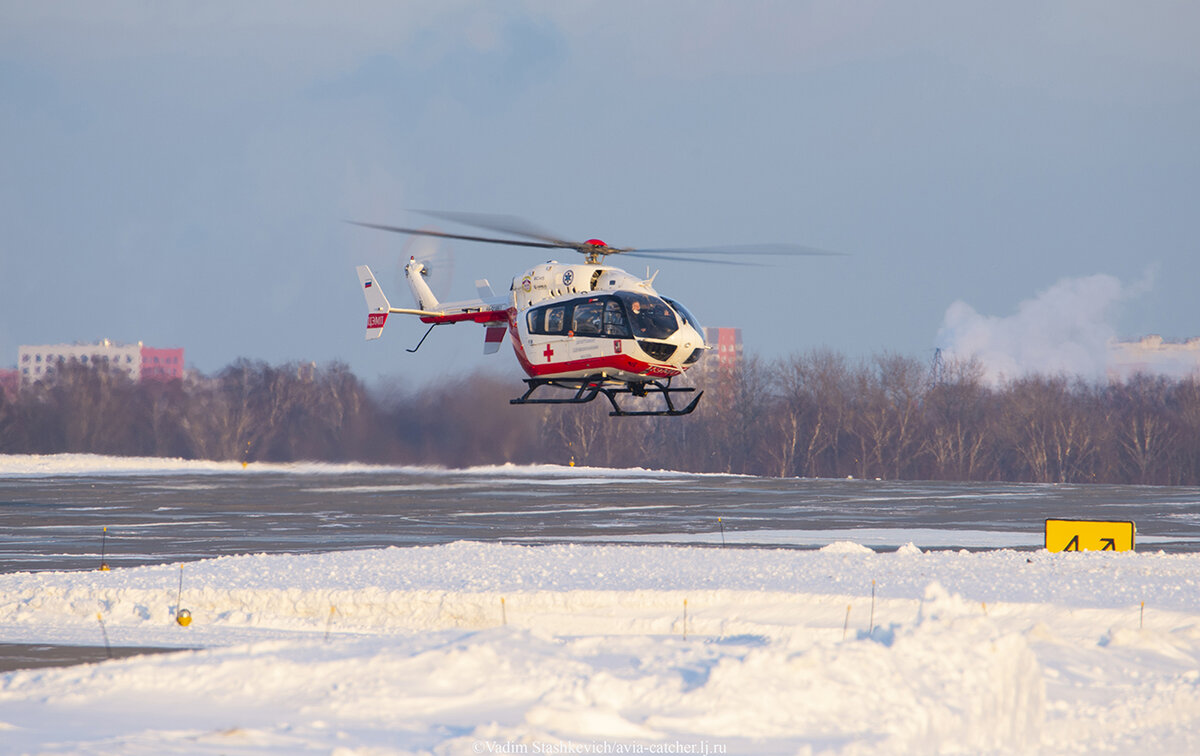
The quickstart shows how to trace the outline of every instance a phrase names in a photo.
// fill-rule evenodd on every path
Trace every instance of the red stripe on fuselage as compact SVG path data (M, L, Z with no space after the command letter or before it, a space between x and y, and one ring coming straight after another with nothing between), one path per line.
M679 375L682 371L672 366L650 363L633 358L625 354L616 354L606 356L553 363L539 364L530 363L525 359L521 359L522 366L530 377L548 378L579 373L593 374L622 372L650 377L663 378Z
M449 324L463 322L473 322L482 324L491 323L502 323L510 319L505 310L484 310L486 311L468 312L437 316L419 316L420 322L435 324Z

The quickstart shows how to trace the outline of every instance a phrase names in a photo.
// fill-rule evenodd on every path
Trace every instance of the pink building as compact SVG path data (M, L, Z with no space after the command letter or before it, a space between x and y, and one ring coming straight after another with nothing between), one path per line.
M183 348L155 348L142 346L140 350L141 361L140 370L140 380L162 380L183 379Z
M723 368L734 368L740 364L742 356L742 333L740 328L720 327L704 328L704 335L706 343L714 349L718 364Z

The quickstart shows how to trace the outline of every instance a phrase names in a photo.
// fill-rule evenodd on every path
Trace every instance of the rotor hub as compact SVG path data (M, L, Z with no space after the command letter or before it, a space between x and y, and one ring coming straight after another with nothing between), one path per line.
M583 243L581 251L586 255L586 262L590 264L598 264L602 255L607 254L609 250L608 244L599 239L592 238Z

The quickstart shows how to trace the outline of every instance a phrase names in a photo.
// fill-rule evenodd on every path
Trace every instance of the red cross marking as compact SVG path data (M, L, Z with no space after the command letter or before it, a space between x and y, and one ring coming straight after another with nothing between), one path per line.
M543 353L549 363L554 353L553 349L552 349L551 345L547 344L545 351Z

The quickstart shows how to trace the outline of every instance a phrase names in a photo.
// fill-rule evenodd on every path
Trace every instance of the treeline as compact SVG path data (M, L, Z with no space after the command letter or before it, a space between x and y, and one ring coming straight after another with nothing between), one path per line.
M222 460L354 459L357 439L368 430L369 401L358 379L341 364L319 369L313 365L291 364L278 367L242 360L211 377L192 377L185 380L133 382L123 371L73 362L61 362L52 378L23 386L17 396L0 399L0 451L11 453L81 452L133 456L159 456Z
M320 460L457 466L544 462L785 476L1052 482L1101 482L1200 486L1200 382L1141 375L1123 382L1090 382L1064 377L1028 377L991 387L977 364L951 364L934 376L924 362L889 354L856 363L830 351L817 351L771 362L750 358L731 371L704 364L686 376L706 393L694 415L675 418L611 418L604 397L584 406L512 406L507 402L523 388L516 380L481 374L414 387L399 381L369 391L343 364L288 363L279 367L243 359L212 376L193 376L181 381L134 383L121 372L71 363L62 365L54 381L25 385L16 396L0 397L0 453L81 452L246 461ZM654 402L626 397L626 405Z
M950 363L933 375L928 363L888 353L858 364L830 351L816 351L769 363L750 359L734 372L712 371L702 379L710 388L703 401L704 409L688 433L686 469L779 476L844 477L920 480L1016 481L1054 483L1098 482L1167 485L1200 485L1200 383L1194 378L1178 381L1159 376L1138 375L1124 381L1091 382L1064 376L1031 376L993 387L986 382L979 363Z
M0 453L84 453L243 461L351 461L458 466L536 460L539 454L537 417L507 405L513 383L477 374L461 381L443 381L412 392L391 386L372 392L343 364L290 363L278 366L241 359L213 376L191 375L183 380L134 382L121 370L64 361L56 369L54 378L24 385L15 397L0 393Z

